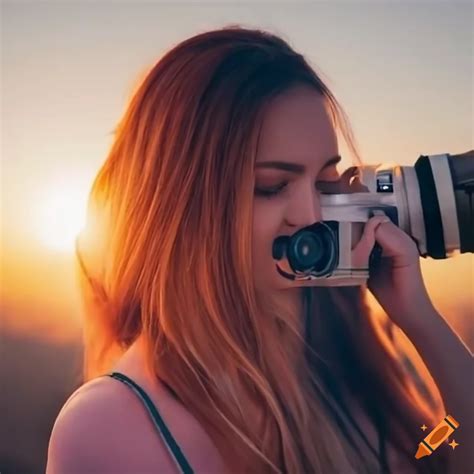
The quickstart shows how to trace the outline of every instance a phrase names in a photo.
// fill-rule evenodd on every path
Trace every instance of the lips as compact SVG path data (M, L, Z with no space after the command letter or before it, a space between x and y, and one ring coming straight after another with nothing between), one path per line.
M295 278L295 275L294 275L287 273L280 268L278 264L276 264L276 266L278 273L283 276L292 280L296 279Z

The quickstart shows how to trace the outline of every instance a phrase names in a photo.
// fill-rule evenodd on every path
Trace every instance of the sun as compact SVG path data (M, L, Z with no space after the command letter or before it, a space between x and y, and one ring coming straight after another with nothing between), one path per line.
M45 198L40 201L36 214L37 218L36 224L39 237L42 243L50 249L56 251L64 253L74 252L75 240L80 230L84 227L86 215L86 194L83 187L78 183L63 183L51 185L52 189L45 192Z

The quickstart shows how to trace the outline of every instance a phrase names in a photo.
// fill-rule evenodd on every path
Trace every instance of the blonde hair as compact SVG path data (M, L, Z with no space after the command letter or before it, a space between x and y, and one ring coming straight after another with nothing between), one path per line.
M166 382L211 436L224 458L248 460L248 471L301 473L370 472L372 461L358 458L353 440L348 434L345 407L333 384L342 382L387 431L386 436L415 464L413 450L419 437L419 426L434 417L396 356L394 348L378 327L365 300L367 288L311 288L312 303L306 308L315 324L302 335L291 323L291 315L268 296L257 293L252 282L251 240L255 157L263 117L272 99L295 85L306 84L323 96L335 125L341 130L357 163L362 164L347 118L341 106L306 60L281 38L269 32L232 26L192 36L171 49L151 69L137 87L115 132L113 144L94 181L89 197L87 225L77 240L77 266L86 309L84 331L84 381L103 375L140 334L147 340L147 363L158 377ZM262 411L262 426L256 428L249 405L242 400L253 400ZM438 464L444 469L443 457L417 464L427 472ZM368 383L377 396L367 390Z

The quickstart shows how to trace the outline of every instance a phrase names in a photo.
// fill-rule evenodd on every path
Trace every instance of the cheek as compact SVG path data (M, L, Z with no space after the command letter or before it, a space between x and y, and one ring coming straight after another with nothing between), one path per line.
M274 261L271 252L273 241L278 234L278 231L281 227L281 214L268 206L254 206L254 212L252 238L252 252L254 275L257 279L256 283L268 282L274 273Z

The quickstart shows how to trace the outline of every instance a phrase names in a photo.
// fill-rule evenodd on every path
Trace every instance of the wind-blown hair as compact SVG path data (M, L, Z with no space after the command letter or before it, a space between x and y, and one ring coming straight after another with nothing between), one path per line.
M85 308L84 335L84 382L106 373L117 359L141 334L146 339L147 366L174 391L181 402L200 422L226 460L246 460L235 472L337 473L373 472L378 459L360 459L354 425L344 416L346 405L338 388L345 387L363 405L383 436L401 449L420 472L445 472L443 453L415 461L414 451L421 438L420 425L439 422L440 405L430 407L418 392L412 378L397 357L396 350L371 313L365 287L310 288L306 335L300 334L285 309L255 290L251 257L254 172L259 137L267 108L274 98L297 85L308 85L322 95L334 124L348 144L356 164L362 164L346 114L312 66L283 39L269 32L232 25L199 34L176 45L151 68L136 88L116 129L112 146L93 183L89 198L87 223L77 240L77 266ZM264 423L256 427L248 399L260 406Z

